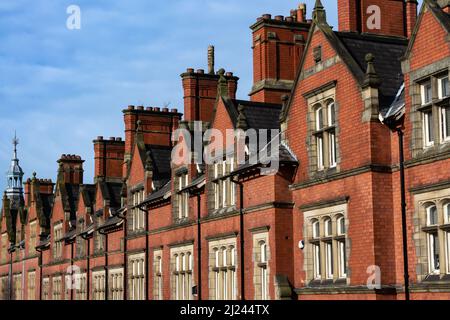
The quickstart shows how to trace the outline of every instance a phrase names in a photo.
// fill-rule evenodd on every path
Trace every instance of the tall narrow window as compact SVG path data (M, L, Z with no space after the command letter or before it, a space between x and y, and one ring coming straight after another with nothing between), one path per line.
M316 131L318 132L316 136L317 152L317 164L318 170L322 170L323 169L325 165L324 160L324 138L323 133L322 131L324 126L323 115L323 109L324 108L320 107L315 111L316 117Z
M36 244L37 234L37 223L36 221L32 221L29 226L30 230L30 242L28 248L29 255L34 255L36 252L36 248L37 242Z
M320 279L321 277L321 260L320 243L318 240L320 237L320 224L318 220L314 220L312 224L312 231L313 235L312 235L314 242L312 243L313 259L313 265L314 279Z
M267 273L267 245L263 240L260 244L260 261L259 268L260 266L261 286L261 299L264 300L268 300L269 298L268 278Z
M213 248L214 264L212 267L213 276L214 277L210 279L214 282L215 288L214 295L212 298L216 300L232 300L236 299L236 279L235 250L234 246L223 246L219 248Z
M215 181L213 185L214 199L214 209L226 208L236 205L235 186L231 179L229 175L234 169L234 158L232 157L220 161L214 164L214 177ZM228 177L226 178L221 178L222 177Z
M441 113L441 121L440 119L441 127L441 138L443 142L450 141L450 107L442 107L441 109L440 107Z
M153 296L154 294L154 300L163 300L163 286L162 275L163 271L162 264L162 253L158 252L155 256L154 261L154 291Z
M437 225L438 223L438 215L437 208L435 205L431 205L426 208L427 220L427 227L437 227L429 230L428 235L428 246L429 274L440 274L440 253L438 233Z
M339 278L346 278L347 276L347 266L346 268L347 262L346 252L345 231L345 219L343 216L339 216L336 221L337 234L338 238L337 242L338 256L338 274Z
M57 259L61 258L62 257L63 241L62 243L63 233L63 228L62 230L63 225L64 224L60 223L54 226L54 249L53 247L54 254L54 258Z
M447 76L442 78L441 77L438 81L439 85L439 98L442 99L447 97L450 96L450 86L449 77Z
M28 290L28 294L27 299L30 300L35 300L36 298L36 274L34 271L28 273L28 284L27 282Z
M424 105L428 104L432 102L432 86L431 81L430 81L421 85L421 91L422 101L422 105Z
M188 192L184 190L188 185L188 174L186 173L177 177L178 181L178 192L177 196L178 200L178 218L181 219L188 217L189 203L189 194Z
M423 118L424 144L426 147L434 145L434 134L433 115L431 110L423 112Z

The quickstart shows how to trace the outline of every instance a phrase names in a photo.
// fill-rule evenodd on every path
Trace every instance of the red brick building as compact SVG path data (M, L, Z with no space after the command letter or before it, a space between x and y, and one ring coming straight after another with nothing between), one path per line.
M80 300L257 299L403 299L450 299L450 0L424 0L420 9L415 0L399 1L377 0L368 1L338 0L339 27L337 32L328 24L324 6L317 0L310 20L306 19L306 6L301 4L286 17L263 14L252 26L254 83L247 101L235 99L239 77L221 69L215 72L213 48L208 49L208 71L190 69L181 75L184 95L184 116L175 109L130 106L124 110L125 138L94 139L95 171L93 184L83 182L83 159L74 155L63 155L58 161L57 182L33 177L24 182L16 150L8 174L8 187L3 197L0 236L0 293L2 299ZM260 157L251 162L256 152L247 140L239 140L241 132L273 130L267 139L256 139L257 148L270 151L270 163ZM228 139L224 146L216 142L217 133ZM200 134L200 150L189 141ZM242 155L235 150L241 141L247 145ZM211 162L201 161L203 151L210 152ZM172 155L190 160L181 164ZM275 161L278 169L267 174ZM406 207L403 216L402 193ZM398 150L403 141L403 154ZM410 279L405 287L405 274Z

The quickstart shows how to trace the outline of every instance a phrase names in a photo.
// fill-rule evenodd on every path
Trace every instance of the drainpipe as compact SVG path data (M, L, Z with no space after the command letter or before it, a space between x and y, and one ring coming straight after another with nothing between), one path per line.
M197 195L197 235L198 263L197 261L198 269L198 284L197 288L198 300L201 301L202 299L202 270L201 265L202 259L201 250L202 252L201 245L201 197L200 193L198 194Z
M40 248L36 248L36 251L40 253L38 260L39 268L39 300L42 300L42 288L43 278L42 280L43 272L43 252Z
M72 242L71 245L71 271L73 274L73 268L74 256L73 252L74 248L74 242ZM70 295L70 298L73 302L73 289L72 287Z
M240 206L239 210L240 224L240 263L241 267L240 271L241 277L241 300L245 300L245 257L244 234L244 187L242 182L237 182L239 181L232 180L232 182L233 182L239 186L239 194Z
M87 255L86 259L87 265L87 274L86 278L87 286L87 292L86 294L88 302L90 298L90 240L88 237L87 242Z
M127 287L128 283L127 264L127 236L128 232L127 227L127 219L126 215L119 214L118 217L122 219L123 220L124 240L124 253L123 251L124 259L124 264L123 268L124 272L123 277L123 291L124 295L122 299L127 300Z
M12 278L13 260L13 251L14 247L13 246L10 250L10 258L9 273L9 277L8 281L9 287L9 299L10 301L13 300L13 295L12 290L13 292L12 285Z
M145 228L146 232L145 251L145 289L146 291L144 296L146 301L147 299L148 301L149 281L149 262L148 264L149 258L149 219L148 215L149 213L148 209L143 209L139 206L138 209L145 213Z
M409 273L408 258L407 235L406 200L405 176L404 163L404 153L403 140L404 134L401 128L397 128L399 144L400 169L401 199L402 221L403 254L404 266L404 276L405 296L405 300L410 300L409 283Z

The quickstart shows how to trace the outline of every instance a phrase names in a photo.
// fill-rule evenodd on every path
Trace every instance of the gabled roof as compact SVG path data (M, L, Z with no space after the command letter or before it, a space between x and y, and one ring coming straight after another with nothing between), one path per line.
M408 58L414 45L415 40L421 24L422 19L425 13L425 9L428 8L429 10L435 17L442 26L447 33L450 34L450 14L446 13L440 8L439 4L432 0L423 0L422 6L414 29L410 39L408 47L405 53L404 58Z
M239 106L242 106L248 128L257 129L280 129L279 116L282 108L282 104L275 104L240 100L230 99L222 97L224 103L234 127L237 127L239 112Z
M80 200L83 200L84 205L87 207L92 207L95 203L96 199L95 195L96 191L96 185L92 184L86 184L80 186L80 191L81 195Z
M104 200L106 200L110 202L109 206L112 208L119 208L121 205L121 203L122 183L115 182L111 182L99 181L98 186Z
M306 55L309 50L313 36L317 28L321 31L332 47L339 56L361 86L364 85L365 74L367 67L365 60L366 54L371 53L375 56L375 69L382 82L380 89L380 100L383 105L388 106L394 99L397 91L403 81L401 69L401 64L400 59L403 55L407 46L407 39L403 37L388 36L369 34L360 34L353 32L339 32L333 31L326 21L324 13L314 17L304 52L288 103L281 117L281 121L285 121L288 114L299 83L300 82Z
M171 184L169 180L163 187L152 193L147 196L146 199L139 205L144 205L153 203L161 201L163 201L170 198Z
M171 161L172 147L170 146L149 145L145 145L146 150L151 162L152 166L153 174L152 180L156 189L158 189L165 185L171 178Z
M338 38L344 45L347 48L348 52L358 65L359 69L352 72L358 76L358 80L361 84L364 79L359 77L364 76L367 66L365 58L368 53L374 54L375 58L374 64L376 72L381 80L381 84L379 88L379 95L380 105L383 109L389 106L395 98L399 88L403 82L403 76L400 59L404 54L408 43L406 38L384 36L368 34L359 34L351 32L335 32Z

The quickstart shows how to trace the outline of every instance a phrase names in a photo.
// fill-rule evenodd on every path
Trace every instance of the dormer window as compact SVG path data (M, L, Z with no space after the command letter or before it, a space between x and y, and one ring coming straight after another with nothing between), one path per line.
M335 103L331 100L324 104L318 104L315 108L315 132L316 148L317 170L321 171L327 168L334 168L337 164L335 122L336 124L336 118Z
M234 158L227 160L223 160L215 163L213 170L213 176L215 180L213 185L214 201L214 209L218 209L230 207L236 205L235 188L235 184L232 182L231 177L227 177L234 169Z
M178 215L178 219L183 219L188 217L189 209L189 192L184 189L188 186L188 172L181 174L177 177L176 176L177 182L177 193Z

